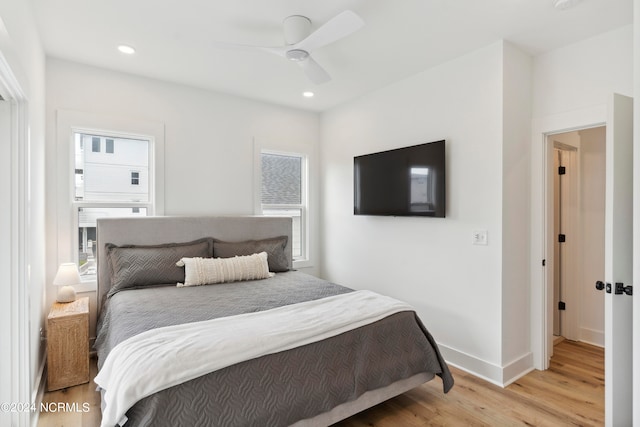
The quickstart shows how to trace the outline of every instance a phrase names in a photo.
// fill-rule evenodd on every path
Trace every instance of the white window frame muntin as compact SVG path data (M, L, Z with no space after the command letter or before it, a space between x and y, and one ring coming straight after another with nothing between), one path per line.
M254 142L254 211L256 215L263 215L263 209L271 207L278 209L291 208L302 209L301 220L301 228L303 232L301 238L302 257L293 259L293 268L304 268L313 266L310 241L311 226L309 189L311 184L310 180L309 167L311 160L311 154L298 149L276 148L278 149L268 148L276 145L260 144ZM301 205L262 204L261 194L262 192L262 161L261 154L268 154L299 157L302 159L301 166L301 174L303 180L301 190Z
M57 192L52 199L48 197L48 202L53 203L56 208L56 228L57 232L56 253L47 263L48 274L55 274L60 263L73 261L77 261L77 216L74 198L75 168L70 166L75 164L75 147L73 138L74 132L81 132L100 135L149 140L151 150L149 160L150 176L149 203L153 203L153 211L148 211L148 215L164 215L165 191L165 124L160 122L69 110L56 110L56 164ZM88 292L97 290L95 281L74 286L77 292Z

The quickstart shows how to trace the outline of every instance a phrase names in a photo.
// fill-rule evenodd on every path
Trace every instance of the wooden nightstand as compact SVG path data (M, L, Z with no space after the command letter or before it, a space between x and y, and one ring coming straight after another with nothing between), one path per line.
M89 297L84 297L70 303L54 303L48 316L47 327L47 340L48 390L56 390L89 382Z

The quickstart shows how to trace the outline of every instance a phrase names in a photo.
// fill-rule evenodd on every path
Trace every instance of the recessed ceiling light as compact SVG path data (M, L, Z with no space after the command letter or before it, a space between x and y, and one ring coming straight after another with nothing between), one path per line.
M133 47L126 45L119 45L118 48L118 50L122 53L130 55L134 54L136 51Z
M314 96L314 93L310 91L304 91L302 95L307 98L310 98Z

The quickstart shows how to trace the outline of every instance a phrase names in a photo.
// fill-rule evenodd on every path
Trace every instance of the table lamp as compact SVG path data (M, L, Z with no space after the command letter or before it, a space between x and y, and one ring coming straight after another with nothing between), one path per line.
M75 263L62 263L59 268L53 282L54 285L59 286L57 294L57 301L63 303L73 302L76 298L76 293L73 286L81 282L79 271Z

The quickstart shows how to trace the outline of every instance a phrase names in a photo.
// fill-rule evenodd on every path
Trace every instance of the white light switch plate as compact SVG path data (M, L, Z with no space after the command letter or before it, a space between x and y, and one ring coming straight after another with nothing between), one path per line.
M488 234L487 230L483 229L478 229L473 231L472 236L472 244L477 245L488 245Z

